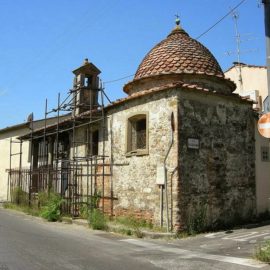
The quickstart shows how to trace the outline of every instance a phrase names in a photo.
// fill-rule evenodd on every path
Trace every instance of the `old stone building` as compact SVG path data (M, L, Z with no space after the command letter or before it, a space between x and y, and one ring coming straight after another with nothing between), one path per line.
M255 117L255 157L256 193L256 202L257 214L264 213L270 209L270 183L269 179L270 171L270 157L269 140L260 135L257 128L257 122L262 113L270 110L266 108L268 92L267 81L267 70L266 66L261 66L234 62L232 66L228 70L224 72L225 76L235 82L236 86L236 90L233 92L243 96L248 97L254 101L253 108L257 113L257 117Z
M32 161L30 175L29 192L35 193L49 185L66 198L72 214L79 215L81 204L88 203L91 198L98 195L100 209L112 215L134 215L151 221L156 224L167 225L169 229L180 230L199 220L206 227L213 227L237 222L248 219L256 213L255 192L255 159L253 102L233 93L236 85L225 77L217 61L207 48L189 36L178 24L173 31L147 54L140 64L133 80L123 87L128 96L103 107L104 90L99 87L98 78L100 71L94 64L87 61L73 72L75 76L70 107L74 113L70 118L42 129L20 138L32 141Z

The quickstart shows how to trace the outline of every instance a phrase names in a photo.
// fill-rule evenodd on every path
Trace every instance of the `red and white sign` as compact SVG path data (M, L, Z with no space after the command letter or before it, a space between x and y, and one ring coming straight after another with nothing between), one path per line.
M261 135L266 138L270 138L270 113L268 113L263 115L262 115L259 120L258 123L258 130Z

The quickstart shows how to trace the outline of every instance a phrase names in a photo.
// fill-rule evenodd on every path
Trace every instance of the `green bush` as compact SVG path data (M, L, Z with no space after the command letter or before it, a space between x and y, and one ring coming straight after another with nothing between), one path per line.
M41 209L41 216L49 221L56 221L60 220L61 216L61 206L64 201L59 194L51 193L48 195L48 199L44 206Z
M89 219L89 223L92 228L98 230L106 230L107 228L107 222L106 218L102 212L98 209L94 209L90 212Z
M257 248L255 254L255 258L263 262L270 263L270 241L268 240Z
M38 195L38 203L39 207L43 207L46 206L49 200L49 196L48 192L39 192Z

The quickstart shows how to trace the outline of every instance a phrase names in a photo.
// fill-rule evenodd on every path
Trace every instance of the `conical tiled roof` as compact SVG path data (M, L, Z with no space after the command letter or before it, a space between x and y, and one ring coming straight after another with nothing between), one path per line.
M217 61L210 51L200 43L189 36L184 30L177 26L168 36L168 37L155 46L145 57L139 66L134 78L135 80L155 75L175 73L191 73L212 75L224 77L224 75Z

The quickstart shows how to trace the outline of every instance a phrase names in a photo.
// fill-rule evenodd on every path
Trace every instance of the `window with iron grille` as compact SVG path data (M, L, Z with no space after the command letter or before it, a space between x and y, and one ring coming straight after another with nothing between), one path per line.
M147 139L148 141L147 130L147 114L139 114L141 115L136 115L131 117L128 119L127 142L127 153L136 154L146 154L146 152L148 144Z
M38 157L37 155L38 161L38 167L46 166L48 161L48 145L47 140L45 143L43 140L38 143Z

